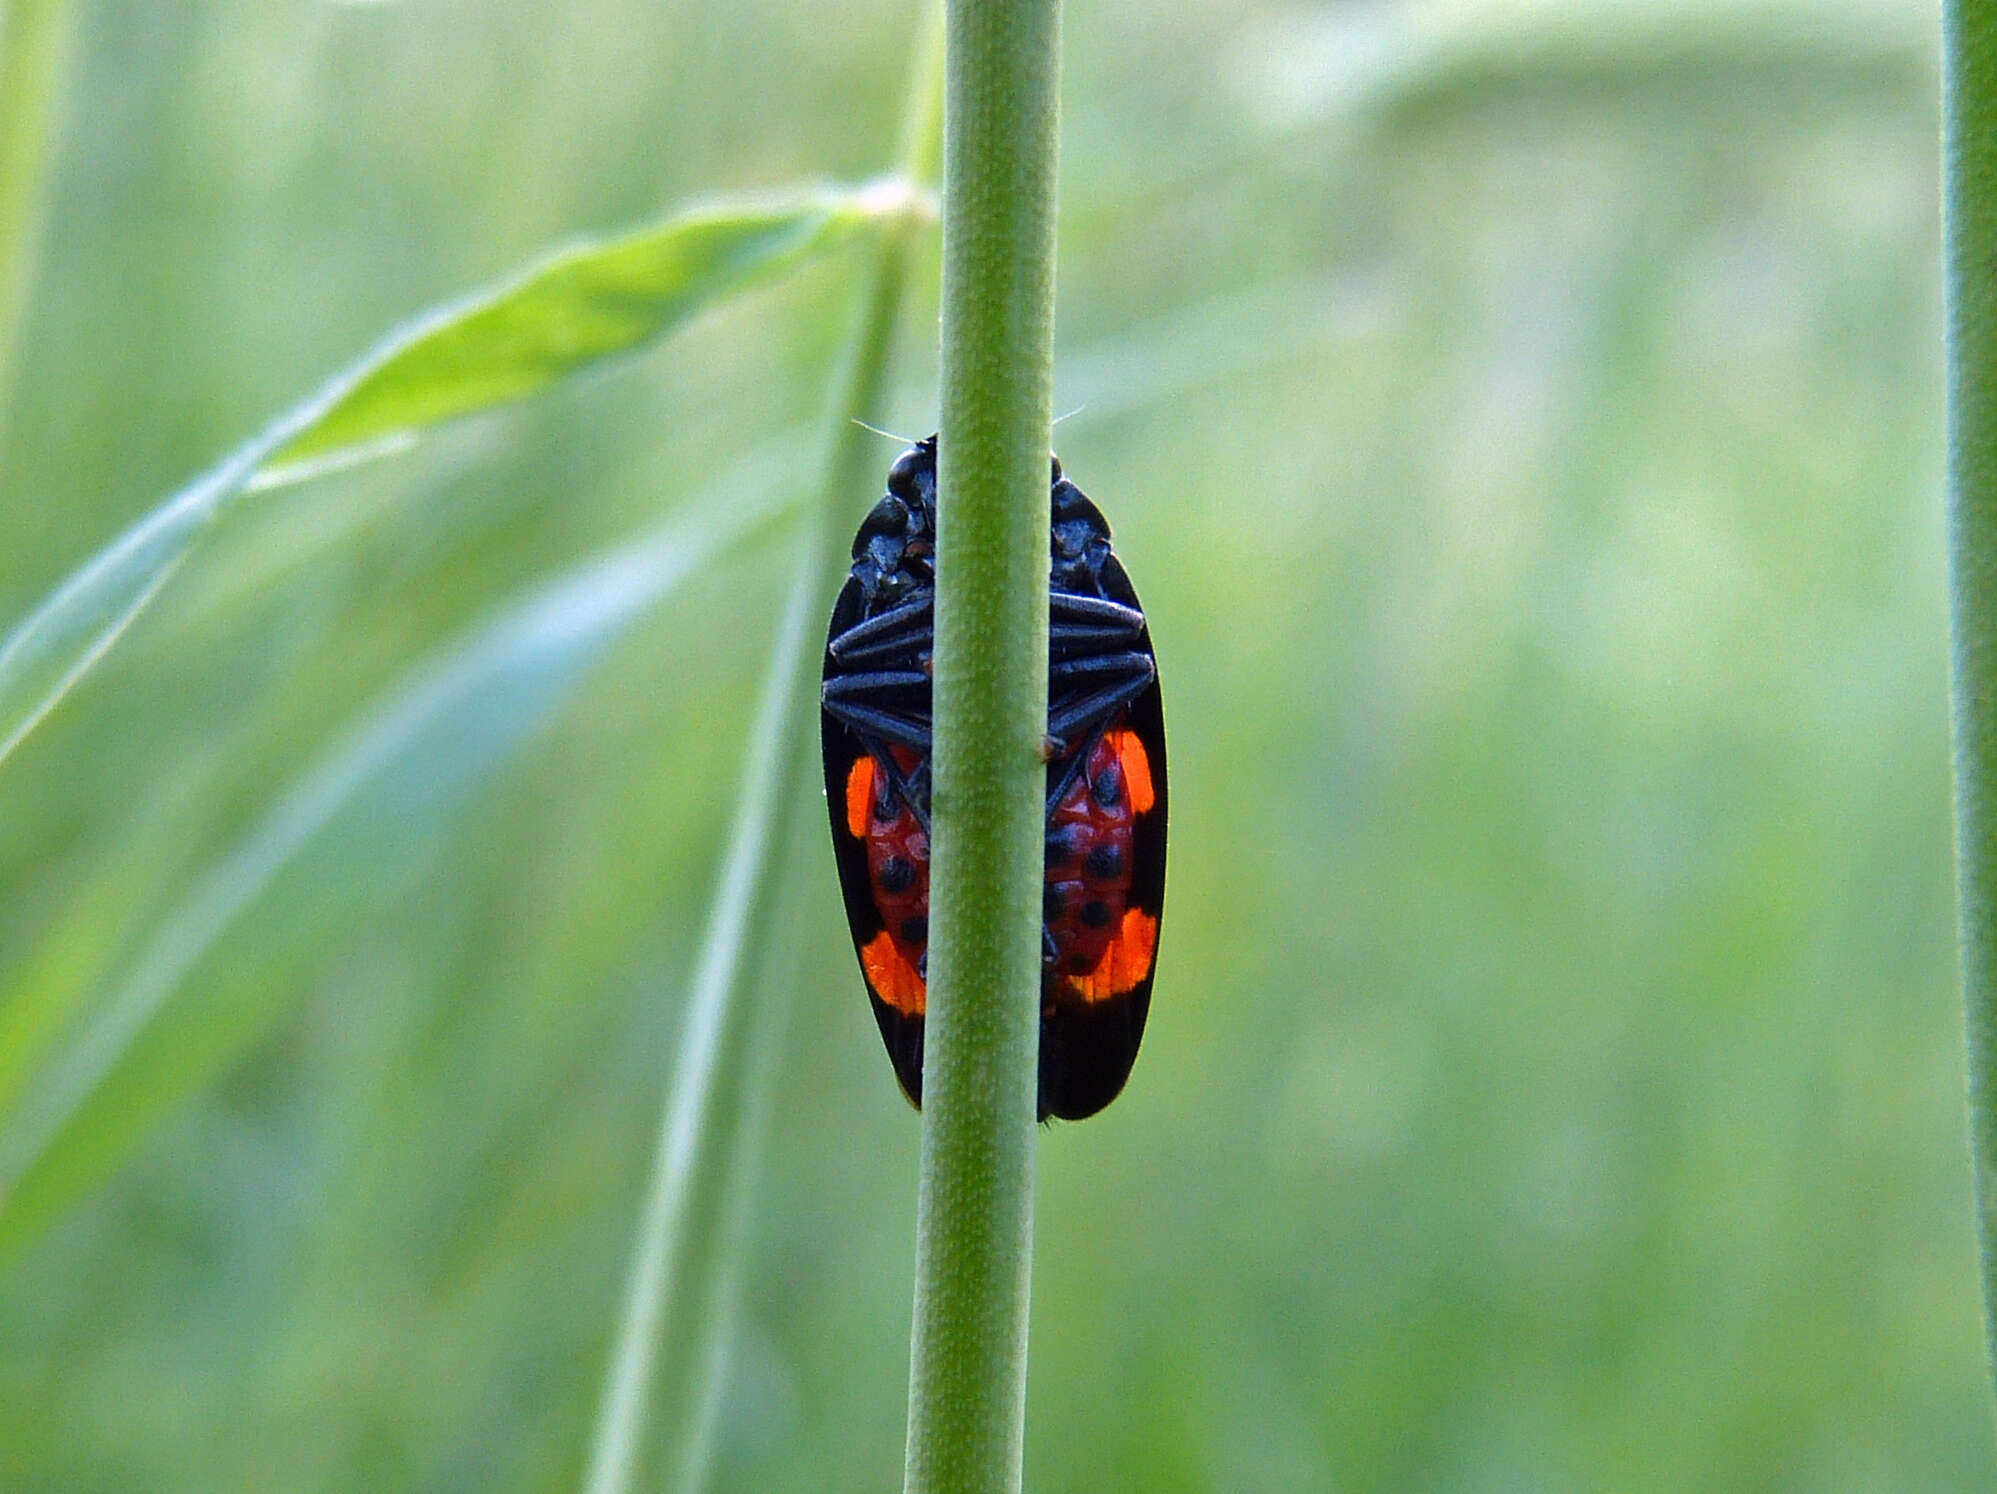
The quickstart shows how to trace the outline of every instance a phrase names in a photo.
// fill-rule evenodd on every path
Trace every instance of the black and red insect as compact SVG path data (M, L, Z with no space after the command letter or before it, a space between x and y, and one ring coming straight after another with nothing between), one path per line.
M1139 599L1112 548L1108 524L1053 460L1050 492L1049 685L1039 1118L1082 1119L1104 1108L1123 1088L1140 1046L1153 981L1165 871L1166 761L1156 662ZM832 833L850 928L877 1021L902 1090L920 1106L925 1021L937 438L929 437L902 453L888 473L887 492L858 528L850 573L833 610L823 668L822 743Z

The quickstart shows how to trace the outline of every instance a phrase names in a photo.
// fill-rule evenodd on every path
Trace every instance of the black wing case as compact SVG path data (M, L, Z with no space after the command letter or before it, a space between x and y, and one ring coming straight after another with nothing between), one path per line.
M846 789L854 764L872 754L859 734L827 712L821 711L821 741L829 822L848 925L873 1012L900 1086L912 1105L920 1107L924 1017L906 1014L884 1000L868 975L864 951L869 943L887 930L872 891L865 840L853 834L847 820ZM864 605L859 581L849 578L835 602L821 678L829 682L844 671L830 653L830 641L861 620Z
M1085 1119L1106 1107L1121 1092L1135 1063L1143 1035L1156 968L1155 942L1150 963L1142 978L1126 991L1099 1002L1049 1001L1043 1006L1040 1059L1040 1118ZM1129 905L1162 924L1167 818L1167 768L1161 695L1155 672L1155 657L1147 627L1135 645L1154 659L1154 681L1126 707L1122 724L1135 733L1149 761L1154 794L1150 809L1136 816L1133 827L1133 863ZM1140 600L1120 563L1112 554L1102 567L1103 588L1112 600L1141 612Z

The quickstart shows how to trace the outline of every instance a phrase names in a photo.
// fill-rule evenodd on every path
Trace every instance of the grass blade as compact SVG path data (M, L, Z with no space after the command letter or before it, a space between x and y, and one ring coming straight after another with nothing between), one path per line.
M1988 1348L1997 1353L1997 304L1988 267L1997 239L1997 9L1986 0L1953 0L1944 9L1945 67L1943 172L1953 659L1952 680L1959 940L1968 1047L1971 1132Z
M687 1237L688 1207L708 1152L708 1131L718 1109L721 1056L734 1016L742 960L751 926L768 891L766 874L789 744L796 732L795 683L806 653L818 590L810 584L819 561L818 544L805 543L755 721L731 838L705 931L661 1124L611 1365L600 1409L585 1486L590 1494L624 1494L637 1470L656 1358Z
M334 405L276 454L264 483L280 482L294 465L396 444L439 423L529 397L582 366L641 347L668 332L701 308L839 243L866 222L905 205L907 194L891 183L860 190L825 189L781 198L724 201L677 215L665 223L611 239L586 241L559 250L515 279L421 317L388 340Z
M885 224L834 399L821 491L800 545L798 568L773 649L723 871L710 912L673 1076L662 1113L650 1180L584 1478L586 1494L628 1494L638 1474L662 1340L674 1305L685 1297L705 1306L711 1321L692 1324L681 1340L712 1375L718 1373L730 1296L728 1243L748 1205L745 1172L755 1165L758 1087L771 1071L766 1055L752 1055L733 1094L733 1138L709 1139L710 1124L730 1108L731 1096L717 1091L723 1047L739 1004L744 939L773 898L775 825L786 772L817 711L819 660L811 639L830 609L847 551L831 520L870 490L871 441L855 421L876 412L885 391L918 216L911 210ZM940 29L936 25L916 58L901 150L903 180L920 183L931 179L940 106ZM680 1278L692 1201L698 1192L722 1197L721 1249L707 1291L690 1291ZM705 1476L718 1392L709 1384L691 1413L689 1438L675 1462L679 1487L696 1488ZM764 1020L763 1033L780 1031L781 1021Z
M1926 86L1933 67L1933 19L1924 9L1887 0L1825 5L1822 0L1647 0L1642 4L1574 4L1561 0L1475 0L1469 4L1302 9L1254 27L1230 58L1229 77L1264 123L1278 128L1313 121L1383 122L1509 90L1616 89L1681 78L1709 90L1717 79L1798 77L1814 81Z
M0 1134L0 1249L14 1242L103 1174L171 1101L191 1089L278 994L269 981L245 998L254 1009L220 1024L221 1033L178 1034L172 1051L135 1056L141 1040L215 943L255 907L286 868L332 829L345 829L365 840L363 851L348 858L366 874L324 879L352 895L374 894L434 839L444 820L559 708L590 663L631 624L705 562L770 516L774 475L759 467L729 473L729 502L695 503L696 521L673 524L560 577L417 669L307 772L209 869L149 939L111 995L25 1087Z
M804 539L754 728L731 840L710 912L664 1112L584 1484L589 1494L627 1494L637 1474L659 1349L676 1296L689 1218L689 1200L726 1149L715 1149L707 1133L727 1099L717 1093L723 1047L737 1018L745 940L771 896L773 831L792 752L816 709L818 658L811 639L831 606L831 586L841 572L832 559L831 515L856 493L865 494L872 437L846 417L852 411L872 413L884 388L914 222L906 218L885 232L847 373L834 406L838 413L822 494ZM719 1311L727 1292L709 1290L703 1298ZM712 1339L710 1331L689 1334L689 1343ZM744 1148L736 1148L736 1166L748 1165ZM699 1476L682 1462L682 1478Z
M436 424L527 397L562 378L658 339L708 304L837 245L863 224L909 207L905 190L888 184L855 190L820 189L784 198L717 201L624 236L575 244L498 286L416 318L121 535L66 580L0 642L0 762L6 757L110 648L171 576L201 531L246 490L269 488L406 444Z

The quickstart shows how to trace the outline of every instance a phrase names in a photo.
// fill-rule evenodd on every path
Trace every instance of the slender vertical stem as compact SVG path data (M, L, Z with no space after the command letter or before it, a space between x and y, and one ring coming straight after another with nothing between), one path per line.
M661 1122L653 1169L584 1483L590 1494L625 1494L637 1476L656 1363L685 1249L692 1199L718 1154L711 1132L733 1096L722 1055L733 1050L744 958L751 931L766 920L778 858L772 853L781 787L816 697L818 658L808 639L830 609L827 512L835 500L850 495L868 438L851 420L852 411L876 414L907 257L910 225L897 220L882 229L886 236L866 296L847 374L834 405L841 413L828 462L824 496L808 519L755 725L731 836L694 979L677 1063Z
M809 641L830 612L845 547L832 522L873 486L874 440L855 419L878 414L890 374L895 336L913 246L928 217L921 192L934 168L937 102L934 46L918 53L902 141L901 180L911 195L906 210L883 221L842 371L831 399L821 490L804 523L788 602L778 630L722 874L705 932L678 1061L661 1119L649 1186L584 1479L587 1494L626 1494L638 1478L659 1350L678 1296L691 1295L678 1280L698 1188L717 1167L747 1168L752 1162L756 1074L767 1069L747 1061L731 1077L723 1054L741 1055L739 995L749 934L768 919L782 858L774 853L780 792L816 710L820 659ZM684 1488L703 1476L698 1451L683 1450L677 1475ZM712 1311L725 1311L729 1293L724 1281L705 1293ZM696 1406L690 1419L695 1442L701 1440L704 1410ZM717 1324L687 1338L714 1346Z
M1010 1494L1020 1488L1029 1294L1040 967L1044 770L1037 751L1046 723L1048 500L1059 63L1059 0L949 0L946 75L942 386L929 961L923 1087L924 1111L906 1479L908 1494Z
M0 0L0 434L4 434L14 350L28 302L43 216L43 194L53 113L69 34L69 0Z
M1949 510L1953 625L1953 706L1959 925L1968 1040L1972 1129L1988 1332L1997 1347L1997 0L1948 0L1944 10L1944 241L1947 336Z

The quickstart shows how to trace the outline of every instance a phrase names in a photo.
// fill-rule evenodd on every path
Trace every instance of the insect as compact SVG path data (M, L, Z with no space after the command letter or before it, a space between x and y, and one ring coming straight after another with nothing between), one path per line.
M1139 599L1112 548L1108 525L1095 505L1065 476L1057 457L1051 467L1046 837L1038 1118L1085 1119L1111 1102L1123 1087L1139 1048L1152 988L1164 883L1167 797L1163 720L1155 657ZM852 567L832 613L823 667L822 744L831 827L848 920L874 1013L900 1085L911 1102L920 1107L926 987L937 438L931 436L903 452L890 469L885 495L862 522L852 546Z

